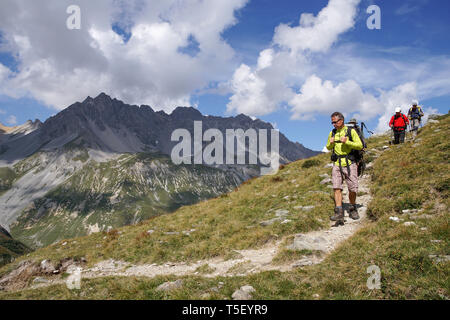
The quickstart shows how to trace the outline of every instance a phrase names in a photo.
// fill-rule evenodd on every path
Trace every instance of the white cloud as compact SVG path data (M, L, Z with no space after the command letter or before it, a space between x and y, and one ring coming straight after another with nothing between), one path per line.
M385 48L360 44L345 44L333 48L332 52L312 58L311 63L318 66L316 73L322 78L341 82L351 79L356 81L363 88L377 88L388 90L400 84L411 82L417 82L417 94L423 99L450 94L450 56L441 55L437 56L431 56L425 52L409 47Z
M235 12L244 6L248 0L219 0L215 1L187 0L138 0L128 1L116 0L94 1L81 0L77 2L81 9L81 30L68 30L65 23L68 16L65 10L74 1L40 2L21 0L4 0L0 14L0 29L8 42L8 48L19 55L19 72L8 81L7 94L16 97L29 94L55 108L61 109L74 102L103 91L131 103L145 103L155 108L169 111L178 105L188 105L192 93L205 87L212 81L223 81L229 78L234 67L234 50L220 37L223 31L236 23ZM194 38L198 45L198 53L193 57L178 50L188 45L189 38ZM110 28L114 22L132 34L127 43Z
M11 74L10 70L6 67L0 63L0 93L2 93L4 87L8 78Z
M240 112L253 115L266 115L284 106L292 112L292 119L309 120L318 114L330 115L335 110L364 121L379 117L377 132L385 130L388 122L396 106L408 107L412 98L428 99L432 97L450 94L450 56L431 56L428 52L408 47L386 48L357 43L346 43L335 45L340 35L352 29L355 23L355 18L359 1L330 0L327 6L320 11L317 16L307 13L301 14L299 25L294 27L284 24L279 25L275 30L271 47L260 52L258 60L254 67L243 65L236 70L229 87L233 94L227 107L228 112Z
M338 39L339 35L347 31L355 24L356 10L360 0L330 0L327 6L319 12L316 17L308 13L303 13L300 17L299 26L294 27L284 24L279 25L275 30L274 43L291 50L295 52L307 50L314 51L327 51L331 46Z
M358 112L360 120L366 120L376 115L383 107L379 101L373 96L364 92L356 82L352 80L348 80L335 86L331 81L324 81L315 75L313 75L306 80L301 89L299 94L297 94L288 102L292 107L292 118L305 120L313 118L315 114L324 114L328 115L335 111L340 111L348 114Z
M376 96L363 91L361 87L353 80L349 80L335 85L330 81L323 81L318 76L313 75L305 81L299 92L290 102L293 112L292 119L306 120L314 118L314 115L319 114L329 115L335 111L343 112L345 117L354 117L360 121L365 121L379 116L376 132L383 132L387 130L389 121L396 107L401 107L403 113L407 113L412 101L417 95L417 84L414 82L409 82L386 91L380 90Z
M13 115L12 115L8 117L6 121L6 123L11 125L15 125L17 124L17 120L15 116Z
M227 106L227 112L245 113L251 115L264 115L275 111L284 102L291 101L295 94L290 87L300 85L314 70L315 66L310 64L308 52L325 52L338 39L339 35L353 27L357 6L360 0L330 0L327 6L319 12L315 18L312 14L302 14L300 18L300 25L296 27L291 27L285 24L279 25L275 30L273 41L273 46L260 52L257 64L254 68L242 64L235 72L229 86L230 90L233 94Z
M414 82L410 82L396 87L391 90L381 93L379 100L384 108L379 111L380 116L379 118L377 127L375 131L379 133L380 132L384 132L389 128L388 124L391 118L395 111L395 107L401 107L402 113L406 114L411 104L411 101L416 98L417 94L417 84Z

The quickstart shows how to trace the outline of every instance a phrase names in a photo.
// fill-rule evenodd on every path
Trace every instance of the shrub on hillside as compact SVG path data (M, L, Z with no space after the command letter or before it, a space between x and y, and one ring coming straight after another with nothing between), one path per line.
M320 161L315 159L310 159L312 160L307 160L302 164L302 168L308 168L320 165Z

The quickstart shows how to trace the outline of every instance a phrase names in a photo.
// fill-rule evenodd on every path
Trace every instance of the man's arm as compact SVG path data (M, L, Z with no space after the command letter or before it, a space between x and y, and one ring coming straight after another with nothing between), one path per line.
M326 147L328 150L332 150L334 147L334 142L332 143L330 142L332 134L332 132L329 133L331 134L329 134L327 143Z
M363 149L363 145L361 139L360 139L358 134L357 134L356 130L351 130L352 141L351 141L348 139L347 138L346 144L350 146L353 149L357 150L361 150Z

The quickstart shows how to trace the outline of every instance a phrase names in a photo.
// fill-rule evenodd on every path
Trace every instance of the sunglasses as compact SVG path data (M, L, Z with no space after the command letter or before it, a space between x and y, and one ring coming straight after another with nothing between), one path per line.
M338 122L342 120L343 119L338 119L340 120L330 122L333 124L336 124Z

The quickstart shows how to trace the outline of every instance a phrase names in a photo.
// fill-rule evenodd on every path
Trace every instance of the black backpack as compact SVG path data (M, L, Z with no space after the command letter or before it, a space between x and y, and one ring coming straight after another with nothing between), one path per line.
M357 125L354 127L348 127L346 132L345 137L348 137L349 141L353 141L351 133L352 129L356 131L363 145L363 150L353 150L347 155L339 156L335 153L334 148L331 157L331 162L336 162L339 158L347 160L347 159L357 164L358 172L358 176L362 175L364 171L366 166L364 160L364 154L367 147L366 143L363 136L362 132ZM335 128L332 131L332 137L334 137L337 131ZM347 169L350 176L350 169L347 161ZM340 169L342 173L341 164Z

